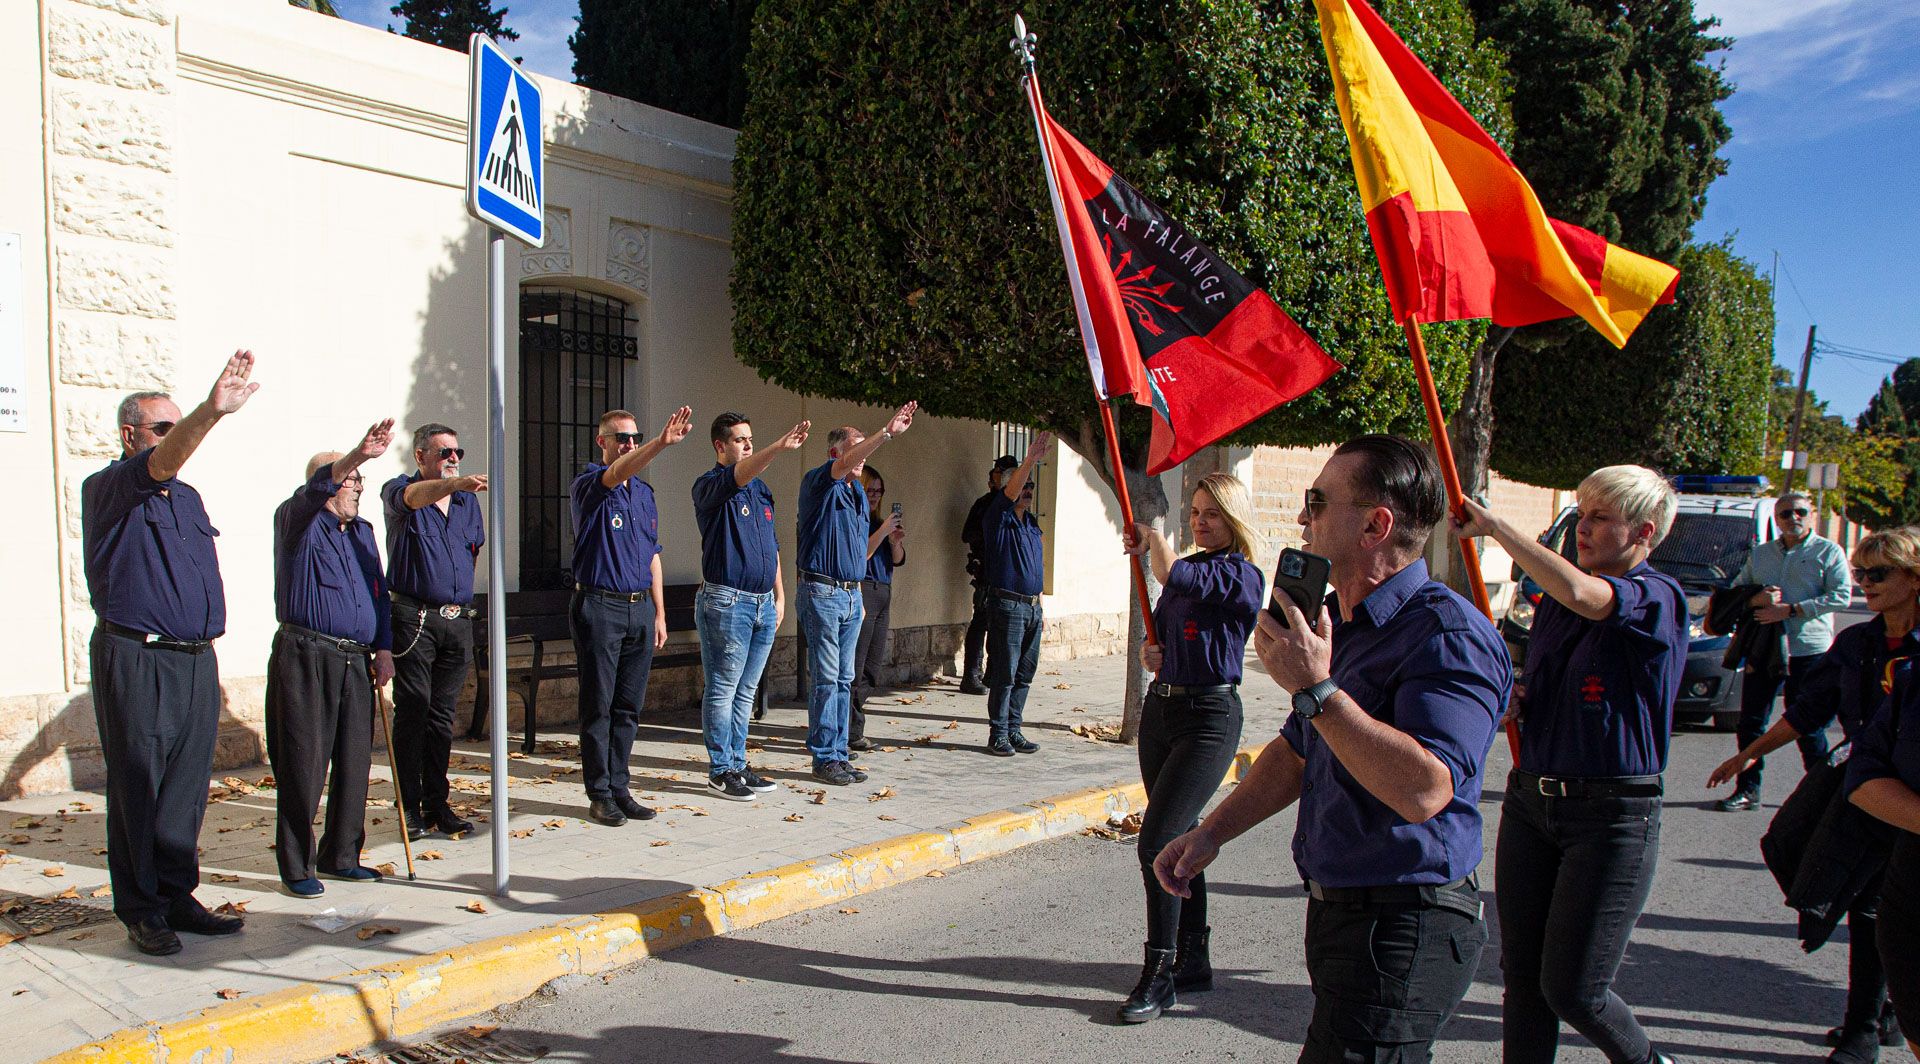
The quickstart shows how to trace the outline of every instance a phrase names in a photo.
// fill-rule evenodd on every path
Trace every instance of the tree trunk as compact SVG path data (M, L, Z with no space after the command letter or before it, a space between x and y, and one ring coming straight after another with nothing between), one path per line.
M1496 357L1515 331L1513 327L1495 327L1475 350L1459 405L1446 426L1463 492L1470 497L1485 497L1490 483L1490 456L1494 422L1492 395ZM1430 567L1436 570L1436 576L1462 595L1472 598L1458 541L1442 530L1429 546Z

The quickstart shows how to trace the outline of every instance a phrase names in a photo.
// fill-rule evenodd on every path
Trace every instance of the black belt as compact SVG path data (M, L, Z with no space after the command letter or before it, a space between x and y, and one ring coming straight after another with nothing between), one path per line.
M470 617L476 612L469 606L462 604L432 604L395 591L391 591L390 596L394 604L406 609L437 613L447 620L456 620L464 615Z
M846 591L860 590L860 581L845 581L836 579L817 573L804 570L799 571L801 581L831 586Z
M1037 607L1042 605L1042 595L1026 595L999 588L993 588L989 590L993 596L1010 601L1017 602Z
M366 655L372 653L374 648L370 645L343 637L337 637L298 625L282 622L280 626L280 630L296 637L328 646L344 654Z
M1149 684L1148 693L1163 698L1185 698L1189 699L1212 695L1227 694L1236 691L1238 684L1183 685L1160 683Z
M1481 906L1477 893L1477 883L1471 875L1448 883L1436 885L1416 885L1410 884L1352 887L1329 887L1307 879L1304 884L1307 892L1314 900L1339 904L1372 905L1442 905L1478 918Z
M644 589L634 592L619 592L592 586L576 583L574 590L609 600L630 603L652 600L652 589Z
M1520 791L1558 798L1592 798L1659 797L1663 796L1663 785L1661 776L1608 777L1604 778L1577 778L1542 776L1515 769L1511 776Z
M100 628L110 633L135 640L154 648L189 654L200 654L212 646L212 640L181 640L144 632L101 619L96 622Z

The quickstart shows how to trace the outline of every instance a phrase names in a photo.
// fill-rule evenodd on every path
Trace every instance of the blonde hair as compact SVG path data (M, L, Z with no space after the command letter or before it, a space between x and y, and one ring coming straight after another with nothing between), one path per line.
M1920 528L1913 526L1903 526L1867 534L1857 543L1852 553L1852 563L1861 567L1871 558L1905 571L1911 576L1920 579Z
M1251 559L1255 556L1260 537L1253 527L1253 509L1250 492L1245 484L1232 474L1216 472L1202 477L1196 490L1208 493L1220 510L1231 532L1231 549Z
M1588 475L1577 488L1576 496L1584 502L1588 500L1616 509L1631 526L1650 520L1654 527L1649 549L1657 547L1670 531L1677 509L1677 494L1669 481L1653 470L1637 465L1613 465L1596 470Z

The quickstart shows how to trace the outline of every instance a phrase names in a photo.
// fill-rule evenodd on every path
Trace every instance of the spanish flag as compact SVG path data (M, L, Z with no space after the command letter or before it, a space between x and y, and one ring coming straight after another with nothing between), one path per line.
M1597 234L1548 217L1527 181L1504 152L1364 0L1315 0L1323 41L1369 227L1395 316L1424 322L1488 317L1502 326L1519 326L1576 315L1621 347L1654 305L1672 302L1679 271L1666 264L1610 244Z

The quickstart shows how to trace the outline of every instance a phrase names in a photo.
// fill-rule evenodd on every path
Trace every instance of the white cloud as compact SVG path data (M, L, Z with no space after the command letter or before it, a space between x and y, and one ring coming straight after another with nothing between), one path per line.
M1695 15L1719 17L1721 24L1717 32L1741 38L1769 33L1824 14L1834 9L1856 8L1864 9L1874 5L1874 0L1696 0Z

